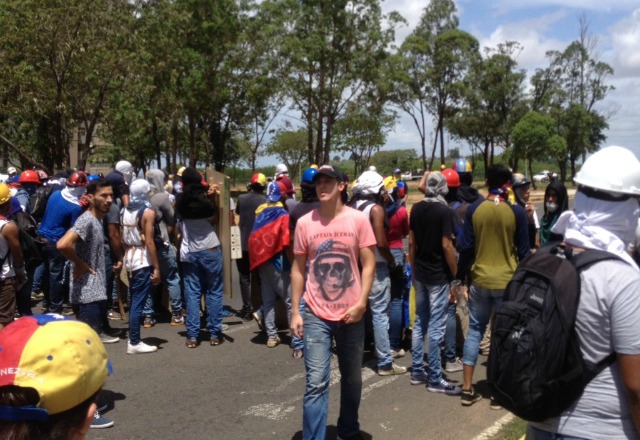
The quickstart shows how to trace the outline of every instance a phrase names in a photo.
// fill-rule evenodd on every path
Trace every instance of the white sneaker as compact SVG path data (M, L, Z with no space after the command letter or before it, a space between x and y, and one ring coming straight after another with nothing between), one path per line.
M391 351L391 355L393 359L401 358L405 356L406 353L404 349L401 348L398 350L397 351L392 349Z
M119 337L112 336L108 336L110 335L104 333L100 333L99 335L100 339L103 344L109 344L118 343L120 339Z
M127 352L127 354L140 354L156 352L157 350L157 346L153 346L149 345L146 344L141 341L136 345L131 345L130 341L128 341Z
M462 361L458 358L453 362L446 362L445 369L445 371L450 373L462 371L463 369L463 365Z
M387 369L378 368L378 375L382 376L397 375L405 374L407 372L407 368L406 367L400 366L394 363L392 363L390 367L386 368Z

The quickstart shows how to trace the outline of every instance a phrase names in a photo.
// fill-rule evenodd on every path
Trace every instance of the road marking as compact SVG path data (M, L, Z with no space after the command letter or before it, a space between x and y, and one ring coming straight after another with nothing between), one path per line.
M504 426L512 421L516 417L511 413L507 413L507 414L494 423L493 425L486 429L477 436L472 439L474 440L488 440L494 437Z

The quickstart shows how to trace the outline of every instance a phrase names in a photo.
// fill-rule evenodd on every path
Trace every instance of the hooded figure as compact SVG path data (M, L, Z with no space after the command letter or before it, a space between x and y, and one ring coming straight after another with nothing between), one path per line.
M544 202L544 214L542 218L539 231L540 235L540 244L544 246L547 242L554 241L562 241L562 236L552 232L553 227L562 213L568 210L568 195L566 187L560 181L556 180L548 185L545 191Z
M164 190L165 175L163 171L158 169L153 169L146 172L146 179L149 183L151 187L151 196L149 200L156 212L156 223L159 225L162 238L166 243L170 243L168 228L174 227L175 219L174 210L170 199L170 195Z
M190 167L185 169L182 175L183 193L178 195L176 206L178 212L182 218L189 219L199 219L212 217L216 214L217 208L207 195L207 187L202 185L202 175L194 168Z
M427 176L424 201L431 202L436 202L441 203L448 206L448 204L444 197L448 192L447 182L445 176L438 172L432 172Z

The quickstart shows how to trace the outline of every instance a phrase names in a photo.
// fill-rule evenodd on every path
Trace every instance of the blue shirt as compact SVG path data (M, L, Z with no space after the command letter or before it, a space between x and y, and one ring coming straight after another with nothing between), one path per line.
M78 205L65 200L62 195L62 191L56 191L52 193L47 202L46 210L39 229L39 234L54 244L72 227L76 220L82 213L82 208Z

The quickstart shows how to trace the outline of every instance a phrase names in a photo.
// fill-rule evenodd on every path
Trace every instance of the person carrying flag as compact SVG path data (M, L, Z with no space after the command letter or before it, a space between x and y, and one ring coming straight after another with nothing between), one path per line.
M279 181L274 181L269 184L267 191L267 202L259 206L256 210L256 219L249 240L250 271L257 271L260 277L262 288L263 313L265 328L268 338L266 347L273 348L280 344L275 323L275 303L279 295L287 305L287 313L290 317L291 310L288 292L290 281L290 262L287 256L286 251L290 243L289 214L282 202L286 196L286 189L283 183Z

